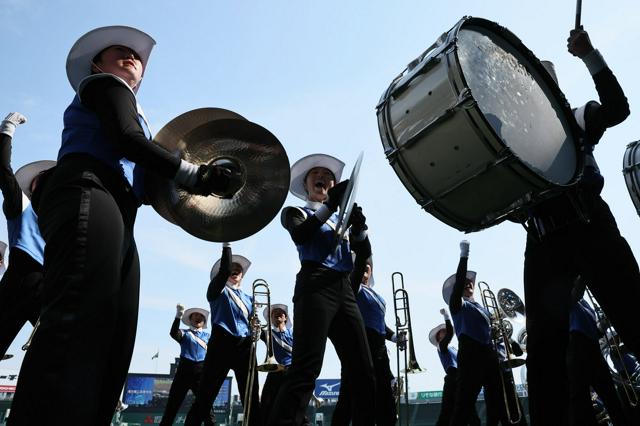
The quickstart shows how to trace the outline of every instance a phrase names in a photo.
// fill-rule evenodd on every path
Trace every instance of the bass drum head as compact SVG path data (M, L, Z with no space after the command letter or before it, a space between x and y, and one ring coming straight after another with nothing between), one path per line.
M505 37L479 24L484 20L472 19L461 26L457 35L458 45L457 55L463 77L486 120L505 145L529 168L545 180L557 185L566 185L572 183L578 167L577 145L572 125L567 117L568 109L563 96L557 85L547 84L551 78L542 75L543 69L539 63L534 66L532 62L537 60L515 36L504 30Z

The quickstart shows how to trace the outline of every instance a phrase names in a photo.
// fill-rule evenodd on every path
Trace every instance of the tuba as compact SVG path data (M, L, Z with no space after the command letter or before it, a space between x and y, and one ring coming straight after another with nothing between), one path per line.
M408 406L409 402L408 397L408 374L420 373L426 371L419 366L416 358L414 346L409 304L409 297L404 285L403 274L395 271L392 275L392 285L394 297L394 311L396 319L396 336L406 335L408 342L408 355L405 345L396 345L397 363L397 375L396 406L399 419L399 425L402 424L400 413L400 408L401 396L404 392L406 410L408 415ZM401 369L401 359L403 359L404 369ZM409 425L409 419L407 414L406 424ZM404 380L402 380L401 373L404 373Z
M173 119L161 129L153 140L178 157L195 164L211 164L224 165L232 171L231 184L227 192L202 196L189 193L170 180L149 172L145 176L145 194L158 214L168 221L183 228L187 232L203 240L219 242L229 242L239 240L254 234L267 225L279 211L285 201L289 187L290 177L289 162L285 150L277 138L266 129L231 111L218 108L202 108L187 112Z
M485 308L489 311L491 323L490 323L492 339L496 353L500 353L500 344L503 344L506 352L506 360L500 362L500 369L511 369L524 365L524 360L515 357L511 350L510 335L505 323L510 323L503 317L496 297L486 282L482 281L477 284L481 294L482 302ZM518 400L518 395L515 387L508 389L502 371L499 371L505 409L509 423L516 424L520 422L522 418L522 414ZM516 412L513 414L509 402L509 397L508 392L511 392L515 403Z

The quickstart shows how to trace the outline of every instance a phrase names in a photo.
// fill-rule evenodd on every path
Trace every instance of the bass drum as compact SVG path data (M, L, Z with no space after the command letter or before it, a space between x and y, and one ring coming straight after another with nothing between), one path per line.
M532 52L509 30L485 19L465 17L408 66L388 87L377 106L378 126L386 156L405 187L424 209L446 224L465 232L475 231L492 226L575 183L579 177L583 163L578 144L578 130L567 101L555 82Z
M640 151L639 153L640 145L638 140L628 145L625 152L623 162L623 172L627 188L638 215L640 215Z

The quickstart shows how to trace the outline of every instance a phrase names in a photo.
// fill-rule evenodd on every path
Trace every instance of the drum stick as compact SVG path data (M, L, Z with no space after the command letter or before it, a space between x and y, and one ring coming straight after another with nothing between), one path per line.
M580 29L581 27L581 18L582 4L582 0L577 0L576 8L575 25L575 29Z

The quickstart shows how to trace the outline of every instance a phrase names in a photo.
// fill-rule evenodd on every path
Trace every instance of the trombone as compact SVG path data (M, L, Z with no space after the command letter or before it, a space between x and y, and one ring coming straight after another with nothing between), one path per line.
M608 349L610 357L613 357L614 347L617 355L621 362L623 372L618 372L619 380L625 393L625 395L631 407L637 407L639 400L629 372L623 359L619 344L612 345L606 333L606 325L610 324L603 310L597 302L589 289L585 285L585 291L588 296L590 301L594 308L599 324L605 325L605 331L604 329L606 345Z
M28 350L31 344L37 330L40 324L40 319L39 317L28 339L21 349L24 351Z
M392 285L394 297L394 311L396 319L396 336L407 335L409 352L407 356L406 346L398 344L396 347L397 357L397 377L398 385L396 403L396 408L399 419L399 425L402 424L400 413L400 406L401 396L404 392L405 399L406 415L406 424L409 425L408 407L409 403L408 392L408 374L420 373L424 371L417 362L414 348L409 303L409 297L404 285L403 273L397 272L392 273ZM404 369L401 371L401 357L404 361ZM401 372L404 372L404 387L402 384ZM404 354L402 358L400 351Z
M502 316L496 296L490 289L489 285L485 281L480 281L478 285L481 295L483 305L490 312L490 319L491 335L496 353L500 353L499 348L501 342L504 346L506 354L506 360L500 362L500 370L499 372L505 409L509 423L516 424L520 422L522 417L518 395L515 387L511 387L515 404L516 412L512 414L509 400L507 386L502 369L510 369L522 365L523 360L516 358L511 351L509 328L513 331L511 324Z
M264 279L256 279L252 285L252 310L249 319L249 326L251 330L251 337L252 341L251 345L249 361L247 382L244 395L243 420L243 424L249 424L252 401L251 397L254 384L256 379L257 371L264 372L277 372L282 371L286 368L277 362L274 355L272 342L271 319L270 288ZM256 355L257 343L262 334L262 326L258 314L258 310L266 306L269 313L265 335L267 347L267 353L264 362L258 366L256 363Z

